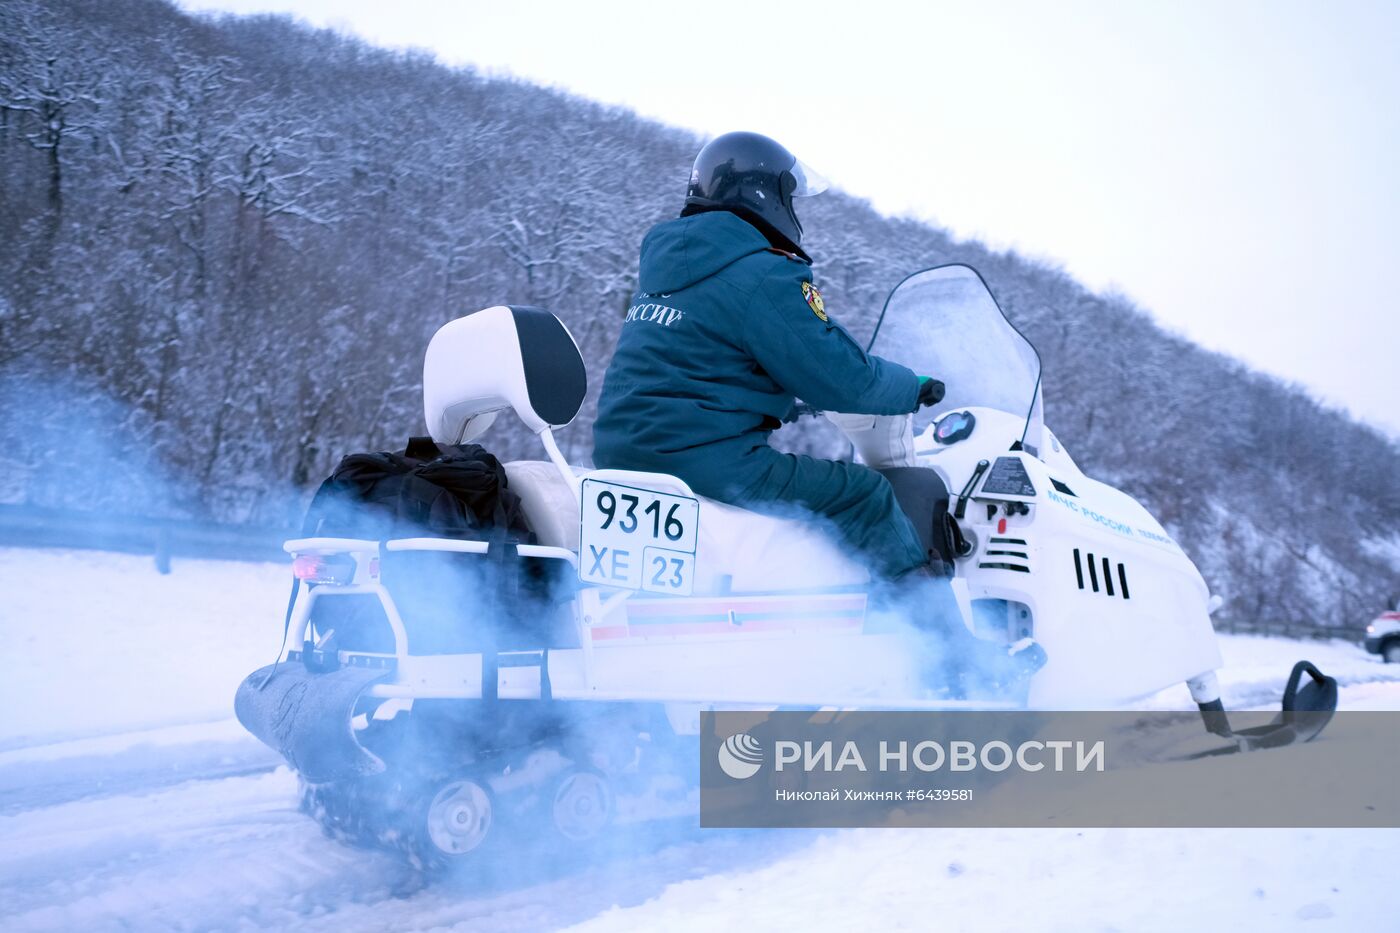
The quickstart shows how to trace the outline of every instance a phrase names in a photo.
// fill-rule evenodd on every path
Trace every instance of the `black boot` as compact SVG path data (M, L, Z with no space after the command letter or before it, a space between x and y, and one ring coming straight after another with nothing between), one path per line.
M935 691L951 699L974 700L994 700L1024 702L1029 689L1030 679L1046 662L1047 656L1043 648L1029 638L1007 645L970 636L972 640L943 659L942 677L945 687Z
M923 685L932 697L969 700L1011 700L1023 702L1028 691L1030 678L1046 663L1046 653L1033 639L1026 638L1011 644L979 638L967 628L943 568L925 567L904 575L894 582L886 598L887 607L900 613L923 637Z

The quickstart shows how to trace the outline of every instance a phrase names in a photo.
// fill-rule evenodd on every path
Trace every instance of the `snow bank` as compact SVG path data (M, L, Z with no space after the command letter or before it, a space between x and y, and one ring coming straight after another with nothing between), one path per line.
M170 575L157 574L151 557L91 551L0 548L0 623L8 663L0 684L0 750L70 738L232 718L233 693L244 675L276 658L291 577L287 565L177 559Z
M1294 663L1299 660L1309 660L1344 685L1364 683L1375 680L1400 681L1400 665L1387 665L1376 655L1368 654L1358 643L1334 639L1324 641L1298 640L1275 636L1219 635L1224 666L1219 672L1223 699L1227 708L1244 709L1262 707L1274 709ZM1185 685L1176 685L1137 705L1146 709L1194 709ZM1392 693L1396 703L1400 705L1400 693Z

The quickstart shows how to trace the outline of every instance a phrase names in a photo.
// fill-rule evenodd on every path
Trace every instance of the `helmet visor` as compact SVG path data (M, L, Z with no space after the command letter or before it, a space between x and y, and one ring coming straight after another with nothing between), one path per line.
M827 179L800 160L796 159L791 171L796 181L796 187L792 193L792 197L805 197L820 194L828 189L829 183Z

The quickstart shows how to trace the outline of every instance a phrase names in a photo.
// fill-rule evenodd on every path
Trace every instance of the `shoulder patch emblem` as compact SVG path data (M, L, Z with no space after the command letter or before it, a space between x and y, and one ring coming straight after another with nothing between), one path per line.
M817 288L807 281L803 281L801 285L803 296L815 315L824 323L829 321L829 317L825 311L823 298Z

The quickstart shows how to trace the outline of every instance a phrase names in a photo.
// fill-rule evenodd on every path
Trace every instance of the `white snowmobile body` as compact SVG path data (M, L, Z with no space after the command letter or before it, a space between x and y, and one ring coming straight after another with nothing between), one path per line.
M569 563L583 581L572 606L577 642L499 665L495 687L499 699L538 699L543 662L554 700L662 702L676 728L693 729L699 708L792 705L884 708L977 705L922 700L910 634L875 630L869 605L870 573L812 521L770 517L698 497L673 475L572 468L560 454L550 429L572 419L583 396L582 360L562 324L522 309L495 307L450 322L433 337L425 359L425 412L434 440L457 444L477 437L508 407L538 434L550 460L508 463L507 474L539 542L520 553ZM1009 642L1028 636L1040 641L1050 660L1032 681L1028 704L1040 708L1107 708L1207 674L1220 665L1201 575L1163 528L1130 496L1084 476L1039 419L1039 364L1032 347L1008 324L978 275L967 266L948 266L914 276L892 294L873 348L913 315L964 331L959 362L916 367L947 376L951 395L909 432L910 419L843 418L866 459L932 467L954 492L967 490L958 519L971 548L957 563L953 584L967 626L981 637ZM416 655L411 635L374 571L380 548L487 552L488 542L429 539L380 542L315 539L287 542L294 555L354 553L361 559L354 585L319 585L303 591L294 614L291 645L302 645L314 599L369 593L383 600L396 635L392 674L369 688L370 696L399 700L482 697L482 655ZM635 511L657 534L640 534L629 548L597 536L597 497L629 495ZM690 550L665 539L659 521L677 505L688 515ZM970 433L952 444L935 439L946 414L959 421L966 411L976 420ZM872 449L862 421L904 444L904 450ZM985 378L956 375L981 371L1002 384L986 398L977 397ZM931 285L956 301L923 301Z
M997 702L928 699L918 633L873 608L871 574L811 517L774 518L698 497L676 476L573 467L562 456L551 430L573 420L585 396L586 374L577 346L559 319L538 309L497 306L448 323L431 340L424 366L425 415L434 440L455 445L478 437L507 408L537 434L548 458L505 465L536 542L418 538L382 541L322 538L287 541L299 585L288 619L289 648L278 663L250 674L234 698L239 721L288 760L303 781L302 807L334 835L400 849L419 867L447 867L476 857L487 839L518 837L578 841L600 832L618 810L618 797L654 800L653 782L693 773L692 744L704 709L809 709L1111 708L1185 680L1209 730L1230 741L1227 751L1272 747L1315 737L1336 707L1336 683L1304 660L1293 668L1277 723L1236 733L1225 718L1213 672L1221 663L1208 613L1210 596L1199 572L1162 527L1131 496L1084 476L1042 421L1038 356L1005 319L976 271L953 265L913 275L892 292L872 341L872 351L944 379L950 394L935 408L899 418L831 414L866 464L935 494L900 505L932 530L945 500L952 515L939 556L952 559L960 623L981 638L1008 643L1033 636L1049 658L1019 695ZM551 580L544 599L522 598L521 581ZM445 613L451 645L433 643ZM317 614L322 600L359 600L348 604ZM447 575L415 577L426 564Z

